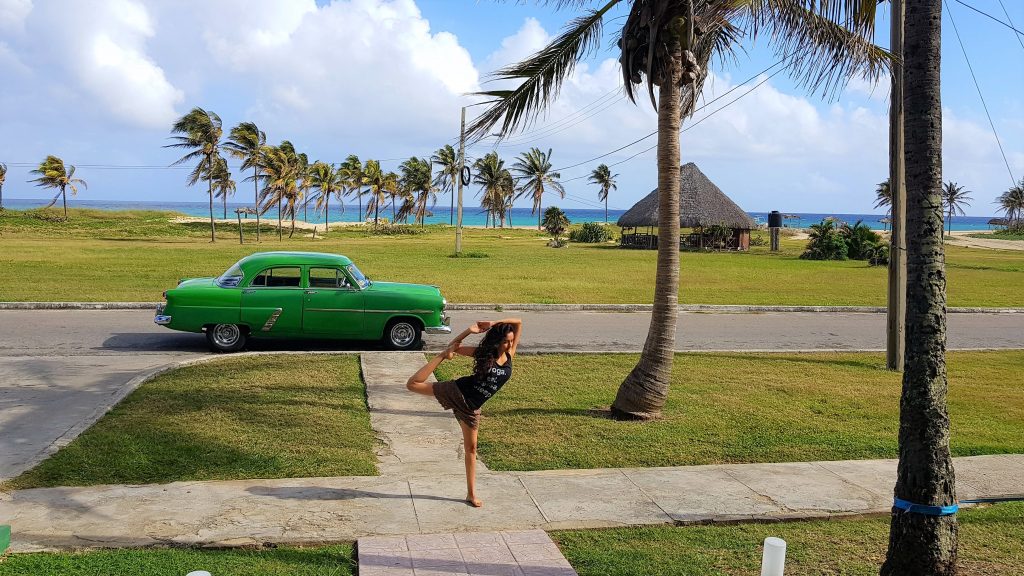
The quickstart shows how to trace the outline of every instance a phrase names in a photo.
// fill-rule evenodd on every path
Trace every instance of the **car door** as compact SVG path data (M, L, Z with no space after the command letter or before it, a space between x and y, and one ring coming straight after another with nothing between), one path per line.
M349 280L345 272L338 268L310 266L308 274L308 285L304 292L302 325L304 333L315 336L352 338L360 336L363 328L364 302L363 292Z
M301 332L303 308L302 270L300 266L276 266L265 269L255 276L248 286L242 290L241 301L241 321L252 328L252 336L286 334L297 334Z

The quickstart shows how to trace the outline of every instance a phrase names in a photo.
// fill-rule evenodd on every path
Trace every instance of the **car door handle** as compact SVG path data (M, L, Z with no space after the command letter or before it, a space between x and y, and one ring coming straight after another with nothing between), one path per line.
M315 294L318 292L315 290L307 290L306 289L305 294Z

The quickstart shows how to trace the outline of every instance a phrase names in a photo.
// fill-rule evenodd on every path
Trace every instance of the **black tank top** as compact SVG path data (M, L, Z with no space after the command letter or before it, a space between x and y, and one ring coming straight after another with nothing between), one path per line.
M478 379L475 374L459 378L456 383L468 406L474 410L478 409L491 397L500 390L505 383L510 379L512 372L512 357L506 357L506 363L502 365L493 364L484 379Z

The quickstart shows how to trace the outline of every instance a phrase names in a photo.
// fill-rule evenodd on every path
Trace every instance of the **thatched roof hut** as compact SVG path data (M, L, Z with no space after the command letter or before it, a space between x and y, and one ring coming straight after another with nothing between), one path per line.
M1004 227L1008 226L1008 218L993 218L988 220L987 224L991 226L995 226Z
M757 227L753 219L727 196L692 162L680 167L681 190L680 199L680 228L700 228L715 225L723 225L729 228L741 230L749 230ZM618 218L617 225L623 228L654 227L658 226L658 190L656 189Z

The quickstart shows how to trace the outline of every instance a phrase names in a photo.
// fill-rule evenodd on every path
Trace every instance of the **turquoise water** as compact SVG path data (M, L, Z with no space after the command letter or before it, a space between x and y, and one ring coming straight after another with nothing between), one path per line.
M201 202L145 202L89 200L72 200L68 206L106 210L168 210L199 217L209 217L209 204ZM880 221L886 215L868 214L838 214L785 212L785 214L798 217L784 220L785 227L805 228L830 216L851 223L861 220L872 229L883 230L888 226ZM565 212L570 221L576 223L605 221L605 213L603 209L564 208ZM991 228L987 223L992 217L956 216L953 221L952 230L987 230ZM329 216L331 222L360 222L358 206L354 205L336 206L332 204ZM439 204L433 208L433 215L427 217L426 224L450 224L455 219L450 213L450 206ZM478 206L464 207L463 224L474 226L484 226L487 217ZM530 213L530 208L513 208L510 225L524 226L537 223L537 216ZM44 206L48 201L40 199L5 199L4 207L19 210ZM310 206L308 210L308 221L312 223L325 223L325 216ZM613 224L626 210L608 209L608 221ZM234 209L249 206L239 203L227 203L227 216L234 219ZM766 223L767 212L749 212L757 223ZM220 218L224 216L221 204L214 204L214 216ZM379 213L380 217L391 218L391 207L389 205ZM276 209L271 209L262 217L270 219L277 219ZM298 217L303 220L303 210L299 209Z

